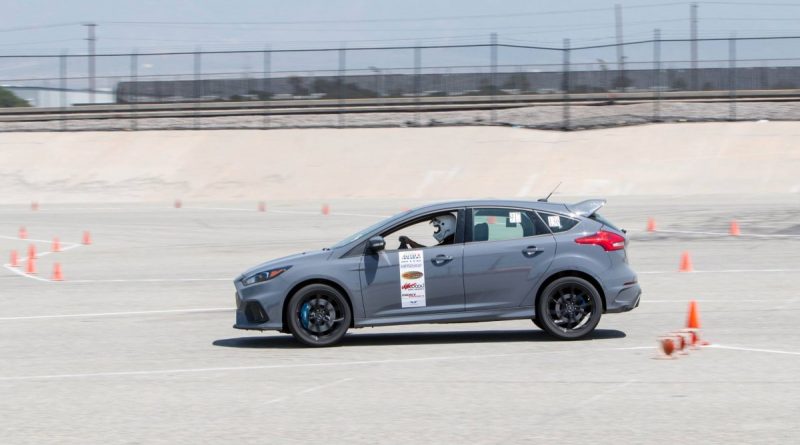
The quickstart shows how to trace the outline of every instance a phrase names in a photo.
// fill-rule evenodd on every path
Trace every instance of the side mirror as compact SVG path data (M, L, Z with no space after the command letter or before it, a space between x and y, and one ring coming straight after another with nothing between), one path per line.
M369 250L373 252L377 252L384 249L386 244L384 238L380 236L375 236L370 238L367 242L367 246Z

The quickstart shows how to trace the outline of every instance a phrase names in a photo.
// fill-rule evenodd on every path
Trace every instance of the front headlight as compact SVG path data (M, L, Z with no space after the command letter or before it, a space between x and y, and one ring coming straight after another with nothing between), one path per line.
M280 275L290 268L292 266L288 266L280 268L272 269L267 271L263 271L247 277L242 280L242 284L246 286L270 280Z

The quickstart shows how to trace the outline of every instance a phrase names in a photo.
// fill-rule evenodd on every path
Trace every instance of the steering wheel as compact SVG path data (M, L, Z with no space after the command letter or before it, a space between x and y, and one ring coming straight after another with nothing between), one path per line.
M400 241L399 249L408 249L409 247L408 243L409 239L408 237L404 236L400 236L398 240Z

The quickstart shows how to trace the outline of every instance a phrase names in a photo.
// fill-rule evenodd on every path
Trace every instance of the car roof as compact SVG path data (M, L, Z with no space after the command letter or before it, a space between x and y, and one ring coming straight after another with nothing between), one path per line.
M464 207L480 207L489 206L529 208L533 209L558 212L570 212L568 205L563 203L534 201L528 200L514 200L492 199L480 199L478 200L458 200L434 203L418 207L410 210L411 213L424 213L429 211L444 210L449 208Z

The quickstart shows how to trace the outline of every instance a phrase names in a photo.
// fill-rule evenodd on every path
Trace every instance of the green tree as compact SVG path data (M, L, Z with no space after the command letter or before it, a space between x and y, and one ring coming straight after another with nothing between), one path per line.
M30 105L28 102L18 97L11 92L4 88L0 87L0 107L29 107Z

